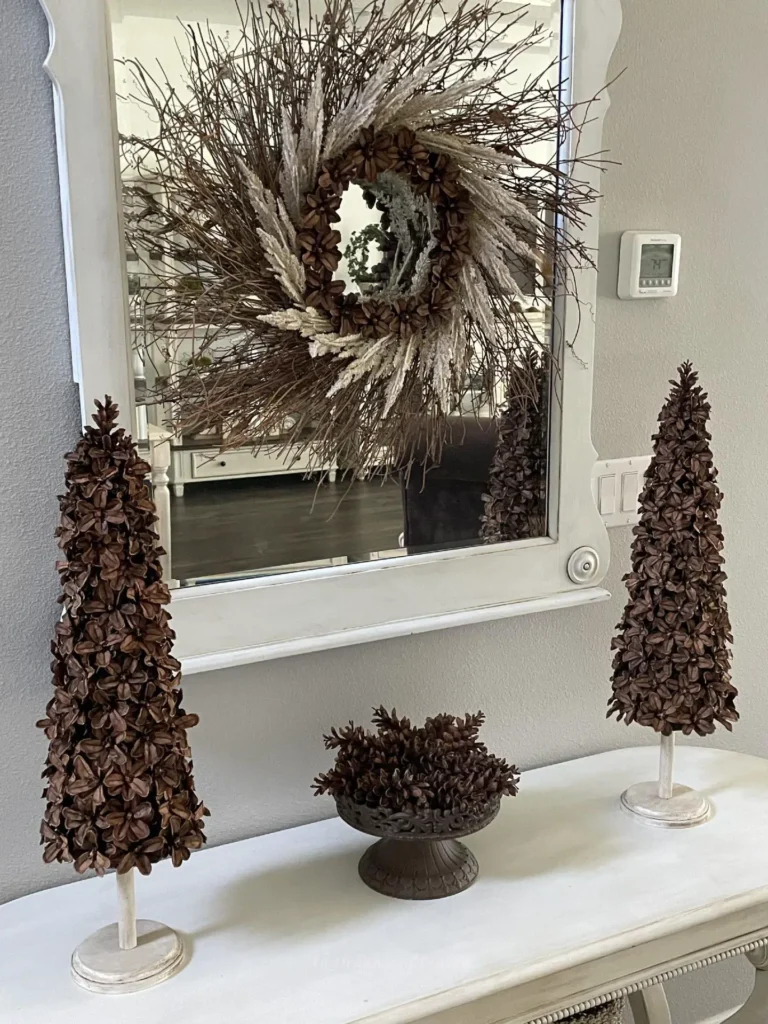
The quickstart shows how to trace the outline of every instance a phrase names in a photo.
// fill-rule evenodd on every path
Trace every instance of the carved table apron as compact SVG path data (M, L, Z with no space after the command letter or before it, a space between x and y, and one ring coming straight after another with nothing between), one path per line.
M620 994L628 994L637 1024L669 1023L663 981L745 951L758 969L755 993L732 1020L741 1024L768 1024L768 886L768 760L706 748L684 747L679 751L676 779L706 792L716 811L708 824L679 832L654 829L631 819L620 811L619 794L631 783L655 777L658 749L650 747L616 751L523 773L520 797L504 800L497 822L468 840L480 863L480 878L470 890L449 899L417 903L388 899L367 889L357 877L357 861L370 840L335 819L223 846L194 855L179 871L164 862L136 886L140 916L162 920L182 933L191 960L179 975L159 987L134 995L101 998L80 990L69 979L69 956L80 940L115 917L113 881L93 878L28 896L0 908L0 1023L5 1024L158 1024L176 1020L189 1024L458 1024L549 1024Z

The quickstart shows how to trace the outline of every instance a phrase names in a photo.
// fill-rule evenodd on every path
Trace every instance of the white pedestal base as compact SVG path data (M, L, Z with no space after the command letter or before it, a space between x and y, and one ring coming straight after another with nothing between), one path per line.
M647 782L633 785L621 795L621 806L626 812L647 824L658 827L674 829L687 828L702 824L709 820L712 814L712 808L705 796L688 787L674 784L671 789L672 795L668 798L664 798L659 795L659 782Z
M169 927L152 921L140 920L137 924L137 945L132 949L119 949L117 924L109 925L85 939L73 953L71 964L72 977L78 984L92 992L107 994L133 993L156 985L176 974L184 966L184 948L180 937Z

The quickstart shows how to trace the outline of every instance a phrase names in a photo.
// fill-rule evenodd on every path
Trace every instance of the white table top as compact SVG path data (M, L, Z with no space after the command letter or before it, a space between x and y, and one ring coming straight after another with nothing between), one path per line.
M470 890L449 899L415 903L388 899L367 889L357 877L356 862L370 840L335 819L197 853L179 870L164 862L146 879L137 876L139 916L157 919L181 931L193 952L191 962L170 982L136 995L109 997L87 994L69 979L69 955L81 939L115 918L115 880L94 878L38 893L0 907L0 1021L4 1024L153 1024L178 1020L188 1024L399 1024L570 967L768 900L768 760L713 749L681 747L675 779L705 791L716 810L708 824L682 832L657 830L632 821L620 811L618 796L627 785L655 777L658 749L650 747L612 752L524 773L520 797L504 800L498 821L467 841L480 860L480 878Z

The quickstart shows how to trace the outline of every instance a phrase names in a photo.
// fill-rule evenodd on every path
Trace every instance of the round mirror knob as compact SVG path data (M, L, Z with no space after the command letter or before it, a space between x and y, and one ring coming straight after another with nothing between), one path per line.
M599 556L595 550L589 547L581 547L572 553L569 559L567 567L568 576L574 583L581 584L587 583L596 578L600 564Z

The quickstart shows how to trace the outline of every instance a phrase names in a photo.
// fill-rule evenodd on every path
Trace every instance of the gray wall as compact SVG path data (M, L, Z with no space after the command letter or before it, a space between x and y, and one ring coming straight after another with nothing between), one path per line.
M761 513L768 503L764 409L768 367L763 296L767 277L768 203L763 199L768 155L766 132L768 7L763 0L624 0L625 26L613 68L628 70L613 88L606 143L621 164L605 174L594 428L595 442L603 458L646 451L668 378L681 358L693 358L712 394L714 445L727 500L723 515L730 577L730 604L736 637L735 670L743 719L734 736L718 734L716 743L768 756L768 709L761 685L765 659L766 545ZM214 844L311 820L330 811L310 796L308 783L327 759L319 738L325 726L352 717L364 719L372 704L383 701L417 717L438 708L487 710L489 743L524 768L653 738L605 721L610 638L622 606L621 575L627 564L628 530L613 532L614 563L608 582L615 599L600 606L389 641L192 678L186 683L187 705L203 717L193 736L200 792L215 812L208 830ZM0 326L3 357L0 378L0 435L4 457L0 493L0 631L0 902L72 878L70 870L43 867L37 844L44 740L33 728L49 696L47 641L56 618L53 532L63 453L76 438L76 399L70 379L50 91L41 69L47 30L36 0L3 0L0 4ZM673 301L621 303L614 297L619 232L644 227L680 231L684 240L681 294ZM736 1002L746 985L747 972L732 963L671 990L679 1021L700 1020Z

